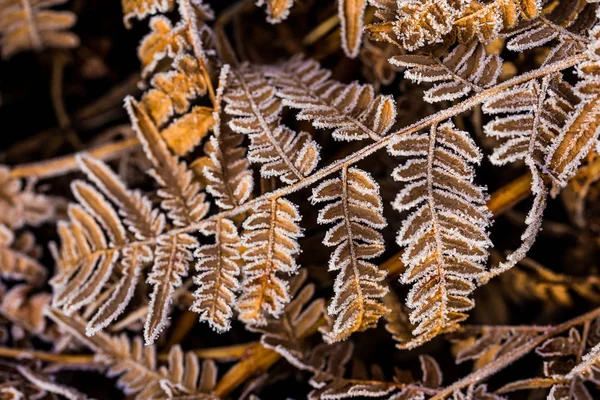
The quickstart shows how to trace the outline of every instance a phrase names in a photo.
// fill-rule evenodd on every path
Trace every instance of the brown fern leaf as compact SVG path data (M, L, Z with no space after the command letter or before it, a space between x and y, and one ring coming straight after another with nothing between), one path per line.
M146 111L152 118L156 125L162 125L172 116L176 113L181 114L186 113L189 109L191 100L203 95L206 93L206 82L200 66L195 58L189 55L182 55L175 60L172 70L154 75L151 81L151 83L154 88L146 93L143 97L141 102Z
M138 190L132 191L128 190L118 176L104 163L87 155L82 155L78 157L78 163L82 171L86 173L87 177L112 201L118 206L118 211L129 231L139 240L147 240L158 236L163 231L165 223L164 215L160 214L157 210L153 209L149 200Z
M402 347L412 348L434 337L439 333L455 329L467 316L464 312L473 307L473 302L466 297L474 288L474 281L484 270L487 257L487 248L490 244L487 231L490 214L485 205L486 197L482 188L473 184L474 171L471 164L480 162L481 156L478 148L466 132L458 130L449 121L439 126L433 126L428 133L415 133L397 137L390 143L388 150L392 155L409 157L408 161L395 169L393 179L407 183L394 202L394 208L400 211L411 211L398 233L397 243L406 247L401 259L407 267L401 278L401 282L414 284L407 298L407 305L412 309L409 321L417 326L412 333L417 337Z
M143 146L147 157L152 163L154 168L148 172L162 187L157 194L163 199L161 205L176 226L182 226L200 221L207 214L209 206L205 199L205 195L201 192L199 183L194 181L193 174L184 162L179 162L177 158L169 152L156 127L152 122L147 114L133 98L129 97L126 100L126 106L134 127Z
M192 259L192 250L198 247L198 241L193 237L186 234L161 235L158 239L154 254L154 263L152 271L148 277L147 282L155 287L151 294L148 309L148 314L144 328L144 338L147 345L153 343L166 325L175 289L182 285L182 277L188 276L188 266Z
M460 17L464 11L465 7L464 1L458 0L430 0L420 1L409 0L398 2L396 7L391 8L386 2L376 1L374 6L379 7L383 6L390 11L395 13L392 28L403 47L407 50L412 51L429 44L439 43L444 40L444 36L450 33L453 27L454 21Z
M298 56L293 58L280 69L270 71L273 83L278 89L277 95L283 99L283 105L300 110L296 119L311 121L316 128L333 128L333 137L339 140L351 141L369 138L377 140L386 135L396 120L396 105L392 96L375 96L372 85L361 85L356 82L348 85L342 84L330 79L331 72L321 68L318 62Z
M367 4L367 0L338 0L338 14L340 19L342 47L346 55L351 58L354 58L358 56L361 44L363 33L364 15Z
M434 84L432 88L425 91L424 99L430 103L448 100L454 100L467 95L472 92L478 92L495 85L502 68L502 59L497 55L487 55L485 46L474 41L467 45L459 44L442 60L432 54L426 55L420 55L408 54L392 57L389 62L399 68L406 68L404 76L416 83L429 82Z
M246 152L243 146L243 136L232 132L227 122L221 120L221 112L214 112L213 118L214 122L213 135L204 147L205 156L194 161L190 166L194 171L199 171L198 175L203 176L207 184L206 188L207 192L214 196L216 204L222 209L227 210L237 207L247 201L252 194L254 183L252 172L249 168L249 163L245 156ZM229 66L224 66L221 71L220 84L218 90L219 106L220 108L220 99L226 86L229 73Z
M0 166L0 223L11 229L17 229L23 227L24 225L37 226L52 219L55 213L54 206L50 200L45 196L34 193L30 186L24 187L20 179L12 179L10 171L7 167Z
M79 46L79 38L74 34L68 31L76 22L76 15L69 11L58 11L48 10L52 6L65 3L67 0L2 0L0 4L0 44L2 48L2 58L7 59L20 52L28 50L40 51L46 48L72 48Z
M124 335L120 336L110 336L101 332L91 337L85 335L85 322L77 316L70 317L53 308L49 308L46 312L48 317L96 353L99 360L109 367L107 375L112 377L119 376L118 385L126 395L134 395L136 399L156 399L173 398L179 396L191 396L196 399L214 399L212 392L216 383L216 366L212 361L208 360L204 362L201 375L197 357L192 353L184 354L179 346L172 347L169 352L169 367L157 367L156 350L154 346L144 346L141 339L137 337L132 341Z
M265 326L249 326L250 331L262 333L261 344L265 347L274 350L292 364L301 369L311 369L306 364L306 357L311 348L302 340L311 333L312 329L323 315L325 306L323 299L311 300L316 289L313 284L304 285L307 275L306 270L301 270L290 282L289 292L293 299L284 309L283 316L279 318L269 317Z
M302 231L298 224L301 218L297 206L284 199L274 199L267 202L262 203L255 207L251 216L247 218L243 225L245 232L243 236L243 245L248 249L241 255L244 261L243 270L242 294L237 305L240 320L251 325L264 325L266 321L266 313L276 317L282 313L284 307L290 300L288 284L279 275L283 273L290 275L296 273L298 268L294 257L300 250L297 239L302 236Z
M289 16L290 10L294 3L294 0L257 0L256 5L259 7L266 5L267 21L272 24L280 23L284 20Z
M461 16L454 21L455 28L458 39L461 43L469 43L476 37L481 42L486 43L496 38L501 31L514 27L522 20L530 20L535 18L541 13L541 2L538 0L495 0L491 2L475 1L470 1Z
M382 254L385 249L383 237L377 230L384 228L387 224L382 214L383 206L379 191L379 186L369 174L356 168L343 169L341 178L327 180L314 189L311 201L314 203L334 201L325 206L319 213L318 220L319 224L336 223L327 233L323 243L336 248L329 261L329 271L339 271L334 286L335 295L328 309L329 314L336 317L334 325L325 338L329 342L344 340L353 332L366 330L375 326L380 317L389 311L379 300L387 293L387 288L382 283L386 275L385 271L379 270L377 265L367 261Z
M484 126L485 134L502 139L502 144L496 148L490 159L495 165L502 165L519 160L523 160L533 174L532 190L535 196L533 205L526 218L527 228L521 237L522 245L509 255L506 260L481 279L485 282L491 277L511 268L524 257L534 243L542 222L542 217L546 204L547 190L540 175L544 168L544 163L552 142L580 103L580 99L574 90L558 75L545 77L541 85L536 81L510 89L487 101L481 109L488 114L509 114L504 117L499 117Z
M129 191L120 180L105 164L88 156L84 155L79 158L79 165L91 181L95 183L102 193L118 206L122 221L116 214L113 208L95 188L78 180L73 185L73 192L87 210L79 206L70 206L69 212L72 222L59 224L59 233L62 245L57 260L58 270L51 282L54 288L54 304L69 313L76 311L94 301L113 273L116 264L118 264L121 276L114 285L109 286L108 298L91 319L87 327L87 334L91 335L108 325L122 312L131 299L140 274L141 263L152 260L152 251L148 245L132 245L121 224L121 220L138 241L158 237L164 228L165 219L139 191ZM102 227L112 230L112 245L108 241ZM120 251L116 249L115 245L125 247Z
M546 14L541 17L516 26L514 30L507 33L510 37L506 47L510 50L519 52L536 47L544 45L556 39L559 43L554 47L544 62L546 64L552 63L585 50L585 46L587 31L595 21L590 15L594 15L595 5L589 4L584 0L576 1L561 1Z
M14 233L4 225L0 225L0 276L5 279L18 280L23 280L28 283L35 285L39 285L44 282L46 275L46 269L34 258L14 247L15 237Z
M165 13L172 10L174 4L173 0L121 0L124 18L123 19L124 23L127 28L131 28L131 19L138 18L140 21L150 15L158 13Z
M251 141L247 158L250 162L262 164L261 175L266 178L277 175L287 185L301 180L315 169L319 160L319 147L306 132L296 133L290 129L280 124L281 102L275 95L275 88L269 85L262 73L254 71L250 66L244 66L238 71L224 97L226 103L225 112L235 117L229 124L232 130L241 134L249 134Z
M559 188L565 187L569 179L576 173L581 161L596 143L600 134L600 91L598 87L600 80L600 25L598 25L589 33L592 40L587 50L588 61L579 67L578 73L582 79L577 88L579 93L583 98L577 109L562 128L550 147L547 157L545 166Z
M240 241L236 227L230 220L220 219L203 227L202 233L215 236L215 244L202 246L196 250L194 254L198 261L195 269L200 273L194 277L194 283L199 287L194 293L195 300L190 309L200 314L200 321L207 321L214 330L221 332L229 330L232 313L232 307L236 301L236 293L239 288L238 278L240 271L238 264L240 257L239 251Z

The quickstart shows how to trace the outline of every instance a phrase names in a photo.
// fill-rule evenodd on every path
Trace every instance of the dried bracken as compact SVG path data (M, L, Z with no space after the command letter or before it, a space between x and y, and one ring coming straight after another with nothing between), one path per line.
M393 400L495 400L545 396L552 400L600 398L600 278L598 274L600 110L600 4L590 0L123 0L119 6L58 0L0 0L0 42L7 72L1 88L7 145L0 153L0 200L0 398L145 399L371 398ZM28 49L36 55L11 57Z

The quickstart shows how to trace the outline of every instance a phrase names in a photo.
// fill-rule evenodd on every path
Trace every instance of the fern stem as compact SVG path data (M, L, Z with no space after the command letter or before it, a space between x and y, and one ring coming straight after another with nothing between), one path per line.
M18 165L11 169L11 178L28 178L32 177L41 178L49 178L62 175L77 169L77 163L76 158L81 153L76 153L71 155L43 161L34 163L24 164ZM114 143L107 144L88 151L86 153L98 159L105 160L114 158L126 152L137 148L140 144L137 138L131 138Z

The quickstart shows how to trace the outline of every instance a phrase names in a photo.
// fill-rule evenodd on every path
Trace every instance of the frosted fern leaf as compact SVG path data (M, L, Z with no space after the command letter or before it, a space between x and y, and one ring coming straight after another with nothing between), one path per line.
M144 328L144 336L146 344L152 344L166 325L175 289L182 285L182 278L188 275L188 266L192 259L192 250L198 247L198 241L193 237L186 234L172 234L158 237L154 255L152 271L146 282L154 287L148 307L148 314Z
M205 245L198 248L194 254L198 260L195 270L199 272L194 278L194 283L199 287L193 294L195 301L189 309L200 314L200 321L207 321L212 328L220 332L229 330L232 313L232 307L236 301L236 293L239 288L238 277L240 273L240 269L237 263L240 257L239 251L240 241L236 227L230 220L220 219L203 228L203 233L215 236L215 244Z
M600 91L598 87L600 80L600 24L589 32L592 40L587 49L588 61L577 68L582 81L577 84L577 90L583 100L563 126L550 147L545 166L559 188L564 187L569 179L575 174L582 160L597 142L600 135Z
M328 313L336 318L332 330L325 335L328 342L344 340L353 332L365 330L375 326L380 317L389 312L380 299L387 293L387 289L383 283L386 273L367 260L380 256L385 250L383 237L377 230L387 226L382 214L383 208L379 192L379 186L369 174L356 168L342 170L341 178L327 180L314 189L311 201L314 203L329 202L319 213L318 220L320 224L332 223L336 224L327 232L323 244L336 248L329 261L329 271L338 271L334 286L334 297L328 308Z
M155 346L144 346L141 339L137 337L132 340L125 335L119 336L111 336L101 332L91 337L85 335L85 322L78 316L68 316L58 310L49 308L46 313L52 320L97 354L99 361L108 367L108 376L118 377L117 386L127 395L131 395L140 400L185 397L189 396L198 399L214 399L213 392L216 382L216 365L210 360L204 361L201 371L196 354L190 353L184 353L179 346L175 346L170 349L168 356L168 367L158 366Z
M251 197L254 184L252 172L249 168L249 163L245 156L246 150L242 145L244 137L233 132L230 128L227 120L222 122L222 114L220 109L213 113L214 125L213 129L214 135L206 143L204 147L205 156L198 159L191 164L191 168L198 172L207 182L206 190L214 197L217 205L224 210L232 209L244 203ZM221 104L221 98L225 89L230 68L226 66L221 70L219 87L217 93L219 108Z
M508 256L506 261L497 266L487 276L481 277L484 282L491 277L511 268L524 257L533 244L541 226L543 213L546 205L547 191L541 174L551 144L567 122L581 100L571 86L562 80L559 75L544 78L541 84L536 81L504 91L484 104L482 110L489 114L509 114L497 118L485 125L484 130L486 134L499 139L503 143L494 150L490 160L498 166L519 160L525 162L533 175L532 188L534 195L534 203L526 218L527 228L521 237L522 241L521 246Z
M61 241L61 247L57 261L58 271L51 281L54 289L53 305L70 314L91 303L99 294L112 275L117 263L121 277L109 287L109 296L101 308L97 311L88 324L86 334L91 335L106 326L122 312L132 297L140 272L141 264L152 259L151 249L147 246L129 247L120 252L117 248L129 244L124 228L113 207L97 189L82 181L75 181L72 185L72 190L81 205L70 205L68 211L70 222L59 222L58 231ZM133 220L142 215L136 215L125 219L130 227L135 230Z
M294 57L281 68L269 71L273 83L278 89L277 95L283 99L283 105L300 110L296 119L311 121L316 128L330 128L334 129L332 134L335 139L349 141L369 138L377 140L386 135L396 120L396 105L392 96L375 96L373 87L369 85L361 85L356 82L348 85L340 83L330 79L331 72L321 68L318 62L300 57Z
M477 37L480 42L485 43L489 42L497 37L501 31L515 27L522 20L531 20L537 17L541 11L542 5L540 0L495 0L490 2L478 1L470 1L461 16L455 22L455 28L458 39L461 43L469 43Z
M294 0L257 0L256 5L260 7L266 5L267 21L272 24L280 23L284 20L289 16L290 10L294 3Z
M363 34L364 16L367 4L367 0L338 0L338 14L340 19L342 47L346 55L351 58L354 58L358 56L361 44Z
M297 272L298 268L294 256L301 251L296 239L302 236L302 231L298 224L301 218L297 206L284 199L274 199L267 202L261 203L252 210L252 215L246 219L243 225L245 230L242 244L248 249L241 255L244 261L243 272L242 293L237 305L240 320L251 325L262 325L266 323L265 315L269 314L275 317L279 316L290 299L288 284L280 275L285 274L290 275Z
M406 68L405 77L417 83L425 82L433 83L433 87L425 91L424 99L430 103L448 100L454 100L467 95L471 92L477 92L495 85L502 68L502 59L497 55L488 55L484 46L474 41L468 45L459 44L442 60L433 55L419 55L409 54L392 57L389 61L394 66Z
M479 163L481 156L479 150L467 133L457 129L448 121L440 126L433 126L428 133L415 133L396 137L390 144L388 150L392 155L406 157L406 161L394 170L393 179L406 183L393 204L396 210L410 212L399 231L397 239L398 244L405 248L402 259L407 268L401 277L401 283L414 284L407 298L407 304L411 309L410 322L416 326L412 333L416 338L402 346L406 348L411 348L431 339L439 333L455 329L458 323L468 317L465 312L473 307L473 302L466 296L474 290L474 280L484 271L488 248L490 244L487 231L490 215L485 205L486 197L483 188L473 184L474 171L471 164Z
M154 167L148 172L162 188L158 192L158 196L162 198L161 207L166 210L168 215L176 226L183 226L200 221L207 214L209 206L205 199L205 195L201 190L200 184L194 181L193 173L187 167L184 161L179 162L177 158L169 152L156 127L148 115L133 98L129 97L126 100L126 107L129 113L134 128L142 144L147 157Z
M442 42L445 35L451 32L454 22L463 12L465 8L465 1L461 0L427 0L423 1L407 0L398 1L396 21L394 23L393 29L404 48L410 51L420 48L426 45L438 43Z
M131 27L131 19L136 18L140 20L150 15L158 13L165 13L173 8L173 0L121 0L124 18L123 18L125 26L129 28Z
M0 43L2 50L2 58L7 59L20 52L28 50L40 51L46 48L73 48L79 45L79 38L68 30L76 24L76 15L69 11L56 11L49 8L53 6L63 4L67 0L4 0L0 5Z
M165 325L175 289L182 284L181 278L187 275L192 256L192 249L199 247L196 239L184 233L163 233L167 218L137 191L129 191L114 173L104 164L87 156L78 158L82 169L96 187L82 181L75 181L72 185L72 190L80 205L69 206L70 221L58 224L62 247L58 253L58 272L52 280L55 296L53 301L55 306L70 314L89 304L98 297L104 286L108 286L105 292L106 300L92 317L87 326L86 333L91 336L108 325L122 312L131 300L141 273L141 265L154 259L153 267L148 277L148 283L154 287L150 297L144 335L147 343L152 343ZM193 175L186 165L170 153L151 120L133 99L128 99L127 104L140 141L153 167L150 172L159 185L158 195L162 200L160 205L175 226L185 226L200 221L209 209L198 183L193 181ZM119 207L119 216L107 198ZM116 280L109 280L113 274L117 276ZM132 234L128 235L124 227Z
M280 123L280 116L282 107L281 100L275 97L275 88L268 83L262 73L254 71L247 65L235 73L235 77L232 82L224 97L226 103L225 112L235 117L229 123L230 128L237 133L249 135L251 140L247 159L252 163L262 163L261 175L266 178L277 175L284 183L289 184L299 181L310 174L316 167L319 160L319 147L307 132L296 133Z

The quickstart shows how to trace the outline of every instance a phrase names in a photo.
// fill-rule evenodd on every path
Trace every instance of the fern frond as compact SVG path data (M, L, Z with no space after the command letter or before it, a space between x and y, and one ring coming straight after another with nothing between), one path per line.
M376 230L387 226L382 214L383 207L379 192L379 186L369 174L356 168L342 170L341 178L325 181L313 190L311 201L315 203L333 201L319 212L318 220L319 224L336 223L327 233L323 244L337 247L329 260L329 271L338 271L334 287L335 296L328 308L329 314L336 317L332 330L325 336L328 342L344 340L353 332L365 330L375 326L380 317L389 312L380 300L387 292L387 288L382 283L386 274L374 264L368 261L382 254L385 249L382 234Z
M131 19L137 18L139 21L150 15L158 13L165 13L169 11L173 8L174 2L173 0L121 0L123 12L123 20L126 27L131 29Z
M250 135L251 142L247 158L250 162L262 164L261 175L266 178L277 175L287 185L301 180L315 169L319 160L319 147L306 132L296 133L290 129L280 124L281 102L275 95L275 88L270 86L263 74L252 70L248 65L236 72L231 84L224 97L226 103L225 112L235 117L229 124L232 130L238 133Z
M476 38L483 43L487 43L498 37L500 33L516 26L519 22L531 20L539 16L542 6L540 0L495 0L489 1L469 0L444 0L440 1L430 0L423 1L411 0L400 1L395 5L393 1L383 0L371 0L372 4L378 8L376 15L382 22L370 25L368 29L377 39L395 42L391 36L395 35L399 41L398 45L410 52L427 46L440 43L451 44L457 40L462 44L469 44Z
M249 163L245 156L246 151L242 145L244 136L232 132L227 122L222 120L221 110L213 112L214 125L213 129L214 135L206 143L204 147L205 156L198 159L191 164L191 168L199 172L207 182L206 188L207 192L214 196L216 204L222 209L227 210L234 208L246 202L252 194L254 183L252 172L249 168ZM218 91L218 104L220 108L220 99L226 86L230 68L226 66L222 69L219 81L221 82Z
M491 2L473 1L468 4L461 16L454 22L458 39L462 43L469 43L476 37L481 42L486 43L496 38L501 31L514 27L522 20L531 20L535 18L540 14L542 6L540 0L495 0Z
M214 399L213 392L216 381L216 367L214 362L207 360L203 365L201 376L197 357L192 353L184 354L179 346L175 346L170 349L168 367L158 367L155 346L144 346L141 339L137 337L131 341L126 335L118 336L110 336L101 332L89 338L85 333L85 322L76 316L68 316L53 308L49 308L46 312L51 319L81 342L94 351L101 362L107 365L109 369L107 373L108 377L119 377L117 384L126 395L134 395L136 399L157 399L172 398L181 395L193 396L198 399Z
M542 218L546 203L547 191L541 174L544 170L544 164L552 142L559 134L581 101L577 94L570 85L563 81L559 74L544 78L541 85L536 81L503 92L487 101L481 109L487 114L509 114L506 116L498 117L484 126L486 134L500 139L502 143L494 151L490 159L495 165L502 165L519 160L524 161L533 174L532 189L534 196L534 203L526 218L527 228L521 237L522 241L521 246L508 256L506 261L496 267L481 279L485 282L491 277L511 268L524 257L534 243L537 233L541 227Z
M300 110L296 119L311 121L316 128L333 128L333 137L339 140L349 141L370 138L374 140L378 140L389 132L396 119L396 105L392 96L375 96L373 86L355 83L345 85L330 79L331 72L321 68L318 62L300 57L294 57L280 69L270 71L273 83L278 89L277 95L283 99L283 105Z
M597 142L600 132L600 90L598 86L600 82L600 25L597 25L590 33L592 40L587 50L588 61L579 67L578 73L582 80L577 87L578 93L582 96L583 100L555 138L548 153L545 166L559 188L566 186L568 180L576 173L581 161Z
M237 305L240 320L251 325L262 325L266 323L265 315L279 316L290 299L288 283L279 276L284 273L290 275L297 272L298 268L294 256L301 251L296 240L302 236L302 231L298 224L301 218L297 206L284 199L275 199L256 205L251 216L247 218L243 225L245 232L243 236L243 245L248 249L241 255L244 261L243 270L242 294Z
M19 284L6 291L2 290L1 295L0 312L3 317L24 328L28 332L32 333L47 341L54 339L48 328L48 325L43 313L44 308L50 304L52 297L50 293L44 292L37 292L36 287L28 284Z
M46 48L72 48L79 46L79 38L68 30L76 24L76 15L69 11L55 11L48 8L52 6L65 3L67 0L3 0L0 4L0 42L2 49L2 58L7 59L20 52L28 50L40 51Z
M131 191L127 189L118 176L112 172L108 166L102 162L87 155L80 155L77 160L81 170L86 173L88 179L94 183L102 192L106 196L118 206L119 214L123 218L123 222L130 232L139 240L144 240L156 237L163 231L165 224L165 220L164 215L160 214L158 210L152 208L151 202L138 190Z
M294 3L294 0L257 0L256 5L259 7L266 5L267 21L272 24L280 23L284 20L289 16L290 10Z
M207 321L212 328L219 332L229 330L233 306L236 302L236 293L239 289L238 277L240 273L240 269L237 263L240 258L239 248L240 242L236 226L229 219L220 219L202 229L204 234L215 236L215 244L202 246L196 250L194 254L198 261L195 269L200 273L194 277L194 282L199 288L193 293L195 300L190 309L200 314L200 321Z
M426 55L417 55L409 54L392 57L389 61L392 65L406 69L404 76L416 83L425 82L430 82L434 84L432 88L425 91L424 99L430 103L448 100L454 100L465 96L471 92L478 92L495 85L502 68L502 59L497 55L487 55L484 45L474 41L467 45L459 44L442 60L432 54Z
M359 52L362 40L364 20L364 15L367 4L367 0L338 0L338 14L340 19L342 47L346 55L351 58L356 58Z
M466 296L474 290L474 281L484 270L487 257L487 248L490 244L487 231L490 215L485 205L486 197L482 188L473 184L474 171L471 165L480 161L481 155L478 148L466 132L458 130L449 122L431 128L429 133L416 133L396 137L387 148L391 155L410 157L405 163L395 169L393 175L394 179L407 184L394 201L394 208L400 211L411 211L398 233L397 243L405 248L402 259L407 268L401 278L401 282L413 285L407 299L407 305L411 308L410 323L417 325L412 334L416 336L412 341L401 346L411 348L431 339L439 333L455 329L458 323L468 317L465 312L473 307L473 302Z
M14 247L15 237L14 232L9 229L5 226L0 224L0 276L5 279L18 280L23 280L28 283L35 285L39 285L43 283L46 276L46 269L34 258Z
M163 199L161 206L177 227L200 221L207 214L209 206L205 199L205 195L201 190L199 183L194 181L193 175L184 162L179 162L177 158L170 153L162 139L156 127L150 119L148 115L133 98L129 97L126 100L126 106L135 129L142 144L147 157L153 163L153 169L148 172L162 187L157 194Z
M185 234L172 234L158 237L154 255L152 271L149 275L147 281L154 289L150 296L150 301L148 307L148 314L144 327L144 337L146 344L152 344L166 325L175 289L182 285L182 277L188 276L188 264L193 260L192 251L199 246L195 237Z

